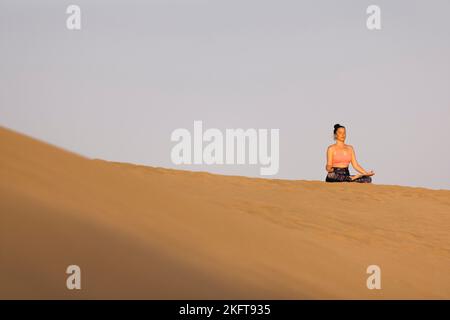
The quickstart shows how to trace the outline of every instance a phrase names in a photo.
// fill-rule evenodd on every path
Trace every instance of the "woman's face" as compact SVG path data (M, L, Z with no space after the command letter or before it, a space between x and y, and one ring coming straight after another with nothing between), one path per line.
M336 134L336 140L344 142L346 137L346 129L342 127L341 127L337 129Z

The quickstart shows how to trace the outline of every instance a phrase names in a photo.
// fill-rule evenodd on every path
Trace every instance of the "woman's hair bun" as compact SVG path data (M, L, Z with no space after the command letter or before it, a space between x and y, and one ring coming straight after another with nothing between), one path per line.
M335 135L338 129L342 127L342 128L346 128L345 127L339 124L335 124L334 127L333 134Z

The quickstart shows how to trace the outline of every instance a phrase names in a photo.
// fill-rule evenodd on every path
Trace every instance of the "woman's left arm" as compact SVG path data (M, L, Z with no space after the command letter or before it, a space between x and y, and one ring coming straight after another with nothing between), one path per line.
M356 159L355 151L354 150L352 146L350 146L351 150L351 163L354 169L360 173L363 174L368 174L359 164Z

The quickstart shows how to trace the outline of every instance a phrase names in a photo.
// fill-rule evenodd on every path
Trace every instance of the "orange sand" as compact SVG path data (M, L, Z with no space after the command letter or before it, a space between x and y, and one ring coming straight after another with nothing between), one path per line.
M191 299L331 299L450 298L450 191L385 185L349 184L329 184L319 181L290 181L250 178L166 169L88 159L0 127L0 299L60 298ZM66 267L71 264L80 265L82 272L82 290L66 290ZM366 267L372 264L381 266L382 290L368 290L366 286Z

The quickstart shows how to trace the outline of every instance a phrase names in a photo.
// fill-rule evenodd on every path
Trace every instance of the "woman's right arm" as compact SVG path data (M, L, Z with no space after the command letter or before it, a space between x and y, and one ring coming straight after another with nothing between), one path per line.
M327 158L326 171L329 172L333 172L332 164L333 154L331 146L329 146L327 150Z

